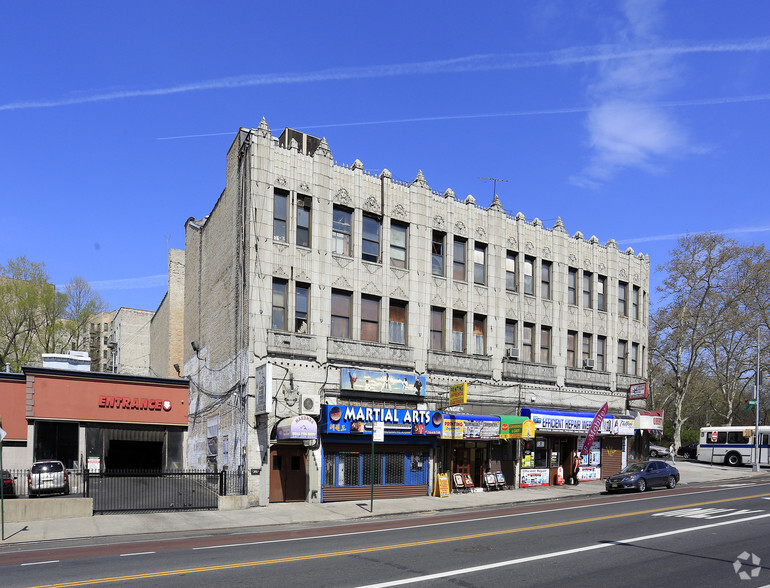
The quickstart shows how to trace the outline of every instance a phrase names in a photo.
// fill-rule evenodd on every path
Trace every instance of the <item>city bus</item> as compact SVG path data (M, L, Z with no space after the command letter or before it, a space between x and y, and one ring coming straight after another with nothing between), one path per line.
M739 426L708 426L700 429L699 442L697 457L698 461L736 466L744 464L753 465L755 452L754 441L755 427ZM770 452L769 448L770 436L770 426L760 426L759 431L760 438L759 451L759 463L770 465Z

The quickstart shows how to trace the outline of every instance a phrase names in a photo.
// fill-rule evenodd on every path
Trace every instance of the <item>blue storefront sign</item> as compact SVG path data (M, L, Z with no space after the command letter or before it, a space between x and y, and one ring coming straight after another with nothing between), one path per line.
M523 408L520 415L530 418L535 424L536 431L551 432L582 433L587 433L593 421L595 414L591 413L560 411L547 410ZM600 433L609 433L613 432L612 420L615 418L611 415L606 415L601 425Z
M384 423L385 435L404 435L437 436L441 434L443 418L441 412L428 410L408 409L380 408L357 406L322 405L321 424L321 432L326 433L349 434L362 434L371 435L374 421Z

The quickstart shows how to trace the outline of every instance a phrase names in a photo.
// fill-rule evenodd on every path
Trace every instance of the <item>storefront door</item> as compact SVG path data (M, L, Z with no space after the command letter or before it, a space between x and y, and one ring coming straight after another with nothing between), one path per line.
M304 501L306 497L306 472L305 449L301 446L284 446L276 445L271 450L270 502L281 502Z
M454 457L454 473L471 474L471 454L469 448L461 447L453 447Z

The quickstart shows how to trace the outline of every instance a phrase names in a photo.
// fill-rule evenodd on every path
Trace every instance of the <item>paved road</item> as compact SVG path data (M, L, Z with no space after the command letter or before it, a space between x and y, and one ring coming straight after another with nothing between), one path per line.
M14 551L0 552L0 576L3 586L62 585L181 586L189 587L231 584L271 586L306 584L317 586L395 586L414 584L445 587L449 584L469 586L511 585L544 586L639 586L644 585L761 586L770 584L770 482L759 480L614 496L594 496L565 501L491 508L335 525L307 525L258 531L244 528L237 533L201 533L180 537L168 535L143 540L69 546L66 542L19 546ZM745 552L744 560L736 573L733 563ZM742 571L749 579L739 579Z

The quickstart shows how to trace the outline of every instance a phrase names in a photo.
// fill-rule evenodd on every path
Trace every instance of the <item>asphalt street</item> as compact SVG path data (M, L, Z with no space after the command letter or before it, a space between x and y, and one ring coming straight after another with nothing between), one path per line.
M69 586L92 585L152 586L210 586L236 582L242 585L281 586L308 583L314 586L488 585L569 586L644 585L762 586L770 584L770 482L763 478L636 494L588 496L554 502L521 504L330 525L308 525L301 527L190 536L174 536L68 547L64 542L0 554L0 576L3 586Z

